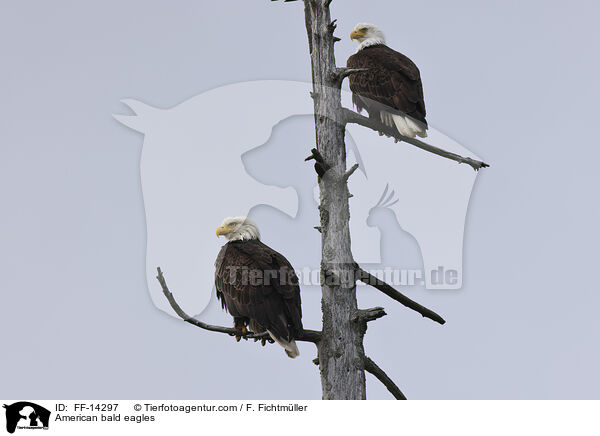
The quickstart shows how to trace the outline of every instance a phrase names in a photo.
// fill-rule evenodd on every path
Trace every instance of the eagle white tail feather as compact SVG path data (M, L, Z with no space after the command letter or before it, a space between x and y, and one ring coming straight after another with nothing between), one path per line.
M400 134L409 137L414 137L414 135L413 131L409 126L405 118L405 117L398 115L392 115L393 120L396 126L396 127Z
M395 127L401 135L412 138L416 136L423 137L427 137L427 133L425 129L412 119L412 117L393 114L381 110L380 115L382 123L387 126L393 128Z
M288 342L280 338L278 338L269 331L267 330L272 339L284 348L286 353L290 358L294 358L298 356L300 354L297 346L295 340Z
M421 126L419 126L417 122L415 122L412 118L407 116L405 119L408 125L414 132L417 136L423 137L427 137L427 133L425 129Z
M424 139L427 135L427 131L423 127L418 125L412 118L406 115L386 114L391 117L393 121L396 128L401 135L413 138L417 135ZM383 115L382 118L383 121Z
M380 117L383 124L393 128L395 126L394 122L392 118L392 114L383 111L381 112L380 113Z

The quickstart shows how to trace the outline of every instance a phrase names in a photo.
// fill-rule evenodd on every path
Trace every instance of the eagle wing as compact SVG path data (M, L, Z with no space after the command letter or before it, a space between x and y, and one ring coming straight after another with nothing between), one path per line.
M300 336L302 331L300 290L297 277L291 265L284 256L256 239L248 241L233 241L228 243L221 249L216 262L215 282L218 298L223 306L233 317L244 317L256 322L279 338L290 341Z
M347 68L369 69L366 71L349 75L350 88L353 93L353 102L359 110L366 109L369 113L373 112L378 113L383 110L394 113L394 109L399 113L408 115L426 125L426 113L421 79L419 69L408 57L383 45L378 45L365 48L350 57L347 62Z

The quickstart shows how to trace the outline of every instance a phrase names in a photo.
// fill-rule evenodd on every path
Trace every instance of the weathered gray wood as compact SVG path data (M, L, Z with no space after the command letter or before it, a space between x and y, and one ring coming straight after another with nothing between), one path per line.
M323 399L366 399L364 364L363 331L360 323L352 321L353 315L357 313L356 284L353 272L353 259L350 245L348 192L346 172L345 125L341 121L341 93L334 55L334 35L335 24L331 22L329 7L330 0L304 0L306 24L312 67L313 95L317 149L330 169L319 181L320 193L320 228L322 240L322 303L323 323L322 336L318 347Z

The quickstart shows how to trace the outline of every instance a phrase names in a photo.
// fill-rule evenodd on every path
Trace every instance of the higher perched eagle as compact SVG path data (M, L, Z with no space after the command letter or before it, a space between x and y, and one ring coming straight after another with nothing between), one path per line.
M359 43L356 53L348 58L347 67L354 69L368 69L368 71L354 73L349 76L349 82L353 95L353 102L359 112L365 108L371 117L380 119L382 123L397 130L402 135L413 138L417 135L421 137L426 137L427 122L425 118L426 114L422 85L419 69L408 57L386 46L384 33L373 24L361 23L356 26L349 36Z
M228 241L222 248L215 263L215 280L217 296L223 306L234 318L234 327L243 334L247 333L246 325L255 333L267 331L272 338L283 347L289 357L294 358L300 354L295 341L303 332L300 291L297 277L292 266L285 257L260 241L260 233L255 223L246 217L225 218L222 224L216 231L217 236L223 235Z

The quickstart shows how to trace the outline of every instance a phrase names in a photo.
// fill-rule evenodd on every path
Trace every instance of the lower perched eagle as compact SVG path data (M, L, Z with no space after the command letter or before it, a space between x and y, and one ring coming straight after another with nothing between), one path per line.
M351 33L350 38L358 41L358 48L354 55L350 56L347 62L347 67L354 69L366 69L367 71L355 73L349 76L350 89L353 93L353 102L359 112L365 108L371 118L379 118L382 123L392 128L396 128L401 135L413 138L417 135L421 137L426 137L427 122L425 118L426 114L422 85L419 69L408 57L386 46L384 33L373 24L359 23Z
M295 341L303 332L300 291L297 277L292 266L286 258L260 241L260 233L255 223L246 217L226 218L216 232L217 236L224 236L228 241L222 248L215 263L215 281L217 297L221 301L222 307L234 317L234 326L242 335L247 333L246 325L255 333L268 332L272 339L281 345L289 357L294 358L300 354Z

